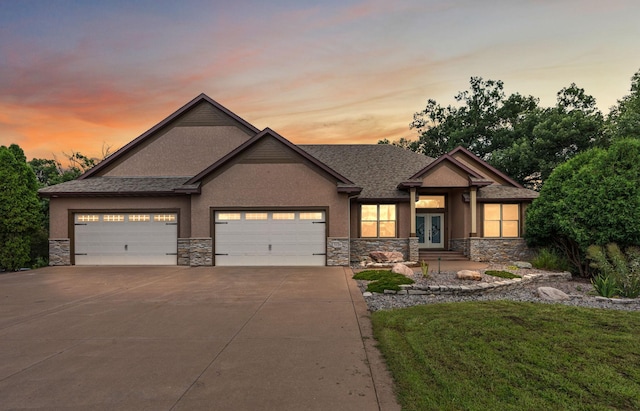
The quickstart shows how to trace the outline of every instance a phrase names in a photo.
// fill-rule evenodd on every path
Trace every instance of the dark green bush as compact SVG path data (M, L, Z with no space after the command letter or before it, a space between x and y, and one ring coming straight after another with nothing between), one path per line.
M399 287L400 284L413 284L414 281L401 274L392 273L390 270L367 270L354 275L353 279L372 281L367 287L367 291L381 293L385 290L391 290L398 291L402 288Z
M484 272L486 273L484 274L502 278L510 279L517 278L521 278L521 276L512 273L507 271L495 270L488 270Z

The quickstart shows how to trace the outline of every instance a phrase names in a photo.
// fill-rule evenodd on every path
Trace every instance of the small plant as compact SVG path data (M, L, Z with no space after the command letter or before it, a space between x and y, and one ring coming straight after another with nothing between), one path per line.
M413 284L414 281L401 274L392 273L390 270L367 270L356 274L352 277L357 280L362 280L373 281L367 285L367 291L381 293L385 290L391 290L398 291L402 288L399 287L400 284Z
M429 264L424 260L422 260L421 263L421 268L422 274L425 279L428 278L429 278L430 274L429 273Z
M493 270L488 270L484 272L486 273L484 274L502 278L510 279L517 278L521 278L520 276L507 271Z
M518 267L514 265L507 266L507 269L510 270L517 271L518 269Z
M609 275L599 274L591 280L593 286L598 295L603 296L601 297L611 298L617 295L619 290L615 280L613 280Z
M570 265L566 259L553 250L548 248L543 248L539 250L536 256L531 262L534 268L552 271L569 271Z
M600 272L593 279L594 288L598 294L604 297L609 297L615 295L627 298L637 298L640 294L640 250L636 247L629 247L624 253L615 243L611 243L604 247L593 245L587 249L587 258L591 261L590 266Z

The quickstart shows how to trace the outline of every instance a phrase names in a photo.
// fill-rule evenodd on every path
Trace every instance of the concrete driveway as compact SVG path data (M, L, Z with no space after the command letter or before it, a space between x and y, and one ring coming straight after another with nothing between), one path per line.
M372 340L369 318L365 303L353 280L351 270L340 267L299 268L135 267L51 267L33 271L0 274L0 409L263 410L399 410L393 396L391 382Z

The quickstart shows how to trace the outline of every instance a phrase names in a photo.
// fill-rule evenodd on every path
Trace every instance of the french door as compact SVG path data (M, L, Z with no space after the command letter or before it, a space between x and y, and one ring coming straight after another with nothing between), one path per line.
M418 238L418 244L420 248L444 248L444 213L429 213L425 214L416 214L416 235Z

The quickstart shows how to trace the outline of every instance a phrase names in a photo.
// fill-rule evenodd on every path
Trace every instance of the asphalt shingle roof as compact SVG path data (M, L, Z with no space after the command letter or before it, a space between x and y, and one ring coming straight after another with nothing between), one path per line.
M396 189L397 185L430 164L435 159L392 145L359 145L299 145L299 147L339 173L348 178L363 189L359 197L366 199L391 199L408 198L410 193Z
M181 188L191 188L183 185L190 177L94 177L81 180L74 180L40 189L39 193L45 195L76 194L83 194L87 195L96 194L169 194L174 192L174 189Z

